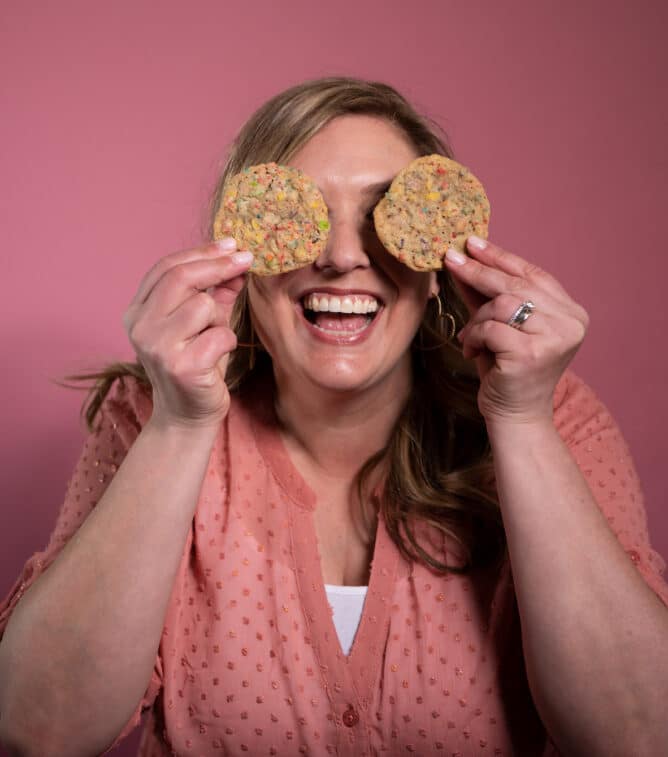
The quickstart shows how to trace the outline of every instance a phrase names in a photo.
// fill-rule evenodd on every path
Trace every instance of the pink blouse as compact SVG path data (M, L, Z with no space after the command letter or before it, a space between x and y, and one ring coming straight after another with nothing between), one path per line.
M379 519L369 585L362 616L349 656L340 647L323 584L313 514L318 497L303 481L284 449L270 402L260 394L235 399L215 444L173 591L150 685L119 740L138 724L142 711L149 711L139 755L355 755L536 755L554 753L533 705L524 670L518 614L508 562L497 574L437 576L424 566L404 561ZM616 535L646 582L668 605L668 588L661 577L665 563L650 547L641 492L629 451L613 419L588 387L571 373L564 375L555 394L555 422ZM0 606L0 635L21 594L48 566L98 501L151 412L151 396L132 378L117 381L104 403L98 428L87 438L48 547L31 558L8 598ZM459 560L454 546L424 527L421 532L451 565Z

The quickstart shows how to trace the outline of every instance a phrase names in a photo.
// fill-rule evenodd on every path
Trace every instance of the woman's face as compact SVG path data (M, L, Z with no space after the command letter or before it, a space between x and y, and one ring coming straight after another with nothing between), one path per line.
M330 231L326 249L311 266L272 277L250 277L248 290L256 331L272 358L279 388L285 380L305 391L310 385L336 392L361 391L382 383L386 389L407 390L410 380L410 344L420 323L429 296L437 291L435 274L415 272L402 265L384 249L375 232L371 212L396 174L419 155L400 130L384 119L363 115L346 115L331 121L297 152L288 163L313 179L322 192L329 211Z

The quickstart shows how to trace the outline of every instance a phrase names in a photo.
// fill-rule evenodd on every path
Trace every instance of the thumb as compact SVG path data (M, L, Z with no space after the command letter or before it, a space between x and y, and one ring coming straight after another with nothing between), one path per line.
M223 306L224 311L229 315L239 294L243 288L246 277L244 273L210 288L206 291L214 300L217 304Z

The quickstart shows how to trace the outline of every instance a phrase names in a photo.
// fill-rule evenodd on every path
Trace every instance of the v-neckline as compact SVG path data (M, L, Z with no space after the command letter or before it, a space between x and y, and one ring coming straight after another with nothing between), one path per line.
M257 448L276 481L287 496L289 533L297 586L308 632L307 637L319 661L322 681L335 711L342 712L356 706L366 711L371 704L388 634L393 588L403 562L387 531L382 514L378 516L367 591L358 628L348 655L342 649L326 593L314 519L317 496L295 467L282 440L274 408L267 395L260 396L255 395L252 405L252 425Z
M319 574L305 570L304 565L321 565L312 513L294 508L290 519L290 531L299 593L305 617L310 629L310 640L320 660L323 675L333 690L329 695L343 704L351 705L353 696L365 711L372 700L373 687L376 681L389 626L392 591L399 561L399 554L393 547L382 517L378 518L368 586L358 627L348 656L342 649L327 596L321 569Z

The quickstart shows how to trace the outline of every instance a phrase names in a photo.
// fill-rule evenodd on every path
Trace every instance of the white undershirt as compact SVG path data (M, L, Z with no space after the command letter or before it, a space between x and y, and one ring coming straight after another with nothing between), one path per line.
M325 584L327 599L333 611L333 620L339 639L341 647L345 654L349 654L361 617L368 586L342 586Z

